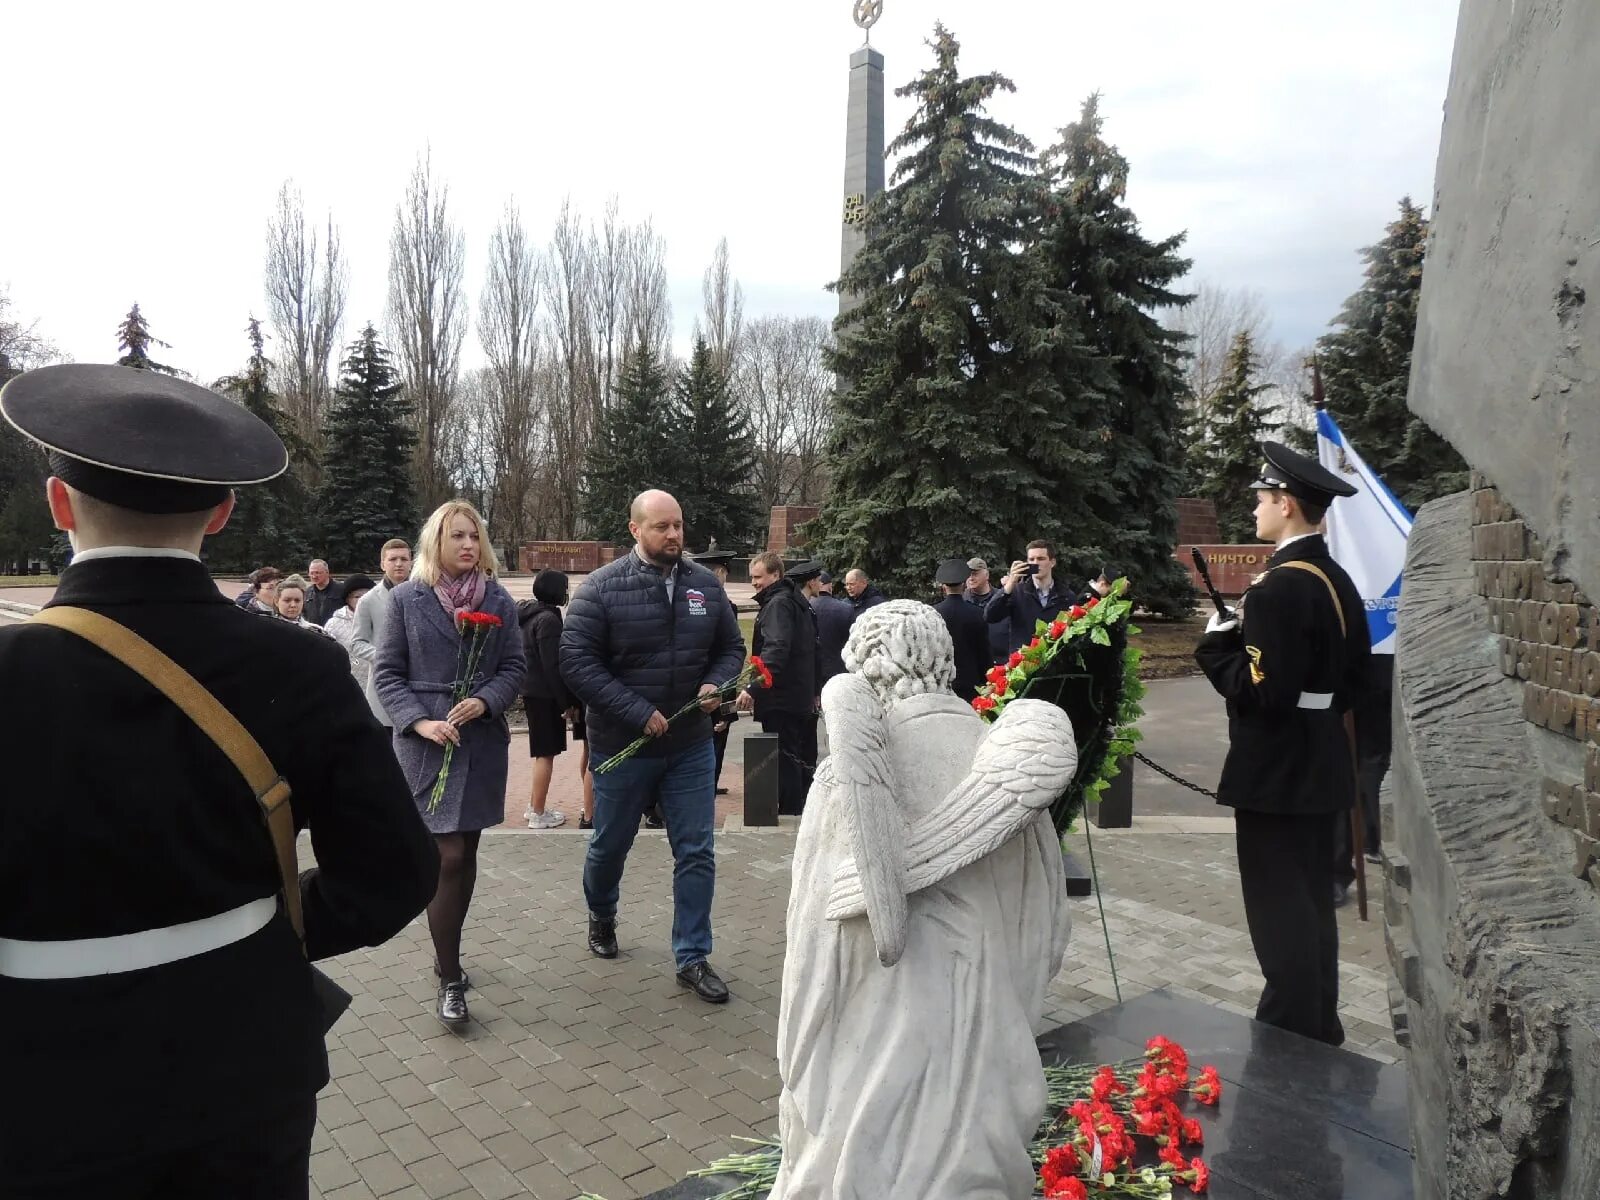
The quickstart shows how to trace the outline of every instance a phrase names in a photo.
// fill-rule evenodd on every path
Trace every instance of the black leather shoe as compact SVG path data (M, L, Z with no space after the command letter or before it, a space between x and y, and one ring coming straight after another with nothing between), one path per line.
M692 989L701 999L714 1004L726 1003L729 998L729 992L725 984L707 962L702 960L677 971L677 979L680 985Z
M598 957L606 959L615 959L619 953L616 938L616 923L614 917L599 917L591 914L588 923L588 946L592 953Z
M718 796L729 795L729 789L725 787L715 787L714 794Z

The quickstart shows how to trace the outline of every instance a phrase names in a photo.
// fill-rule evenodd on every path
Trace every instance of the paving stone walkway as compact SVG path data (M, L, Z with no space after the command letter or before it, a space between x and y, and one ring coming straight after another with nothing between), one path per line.
M568 1200L587 1190L617 1200L658 1190L736 1146L735 1138L773 1135L778 1091L774 1049L793 829L719 834L714 963L728 980L734 999L724 1007L707 1006L676 985L669 951L671 859L663 834L641 833L624 884L620 959L603 963L585 950L580 876L585 839L576 832L489 835L483 843L478 891L464 941L473 1023L458 1034L436 1022L427 930L420 920L379 950L336 959L329 972L355 994L354 1004L329 1036L333 1081L321 1096L312 1165L314 1195L340 1200L374 1197L529 1197ZM1189 822L1208 832L1165 832L1159 821L1093 835L1123 997L1161 986L1237 1012L1252 1013L1260 982L1243 922L1232 839L1223 821ZM1387 1026L1381 923L1358 924L1352 906L1341 911L1343 1015L1352 1048L1389 1062L1400 1055ZM1066 1022L1116 1002L1095 901L1073 900L1074 930L1067 961L1052 988L1048 1022Z

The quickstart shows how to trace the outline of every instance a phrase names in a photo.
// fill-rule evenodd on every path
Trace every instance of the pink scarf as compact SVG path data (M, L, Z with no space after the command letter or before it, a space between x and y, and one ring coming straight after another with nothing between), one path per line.
M480 569L475 568L453 579L441 571L438 581L434 587L435 594L453 624L460 613L478 610L486 595L488 579Z

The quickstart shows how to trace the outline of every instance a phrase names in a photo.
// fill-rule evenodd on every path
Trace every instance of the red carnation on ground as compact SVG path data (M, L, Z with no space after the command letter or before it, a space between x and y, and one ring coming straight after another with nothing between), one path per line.
M1207 1191L1209 1183L1209 1167L1201 1160L1197 1158L1191 1161L1189 1170L1186 1174L1192 1192L1199 1194Z
M1047 1196L1061 1194L1057 1191L1064 1181L1075 1176L1079 1166L1079 1157L1075 1148L1069 1145L1052 1147L1041 1166L1040 1175Z
M1214 1066L1207 1066L1202 1069L1199 1078L1189 1092L1197 1102L1206 1105L1214 1105L1218 1103L1222 1090L1222 1085Z
M1185 1143L1202 1144L1204 1139L1202 1128L1197 1120L1191 1118L1187 1118L1182 1121L1181 1127L1182 1139Z
M1074 1176L1063 1179L1053 1189L1048 1189L1045 1193L1047 1200L1087 1200L1087 1190L1082 1180Z

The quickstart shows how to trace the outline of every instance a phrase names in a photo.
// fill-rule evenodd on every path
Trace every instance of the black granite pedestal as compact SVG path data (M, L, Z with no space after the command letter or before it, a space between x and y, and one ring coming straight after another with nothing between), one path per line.
M1211 1168L1211 1200L1412 1200L1413 1190L1404 1069L1316 1042L1160 990L1049 1032L1038 1040L1045 1063L1099 1063L1139 1057L1149 1037L1161 1033L1185 1046L1194 1069L1213 1064L1224 1084L1221 1104L1214 1108L1187 1103L1183 1111L1201 1121L1206 1141L1199 1154ZM653 1194L648 1200L710 1200L740 1182L729 1177L691 1179ZM1175 1200L1191 1195L1183 1188L1174 1191Z
M751 733L745 737L743 745L744 765L744 803L743 820L746 827L774 827L778 825L778 805L779 743L777 734Z

